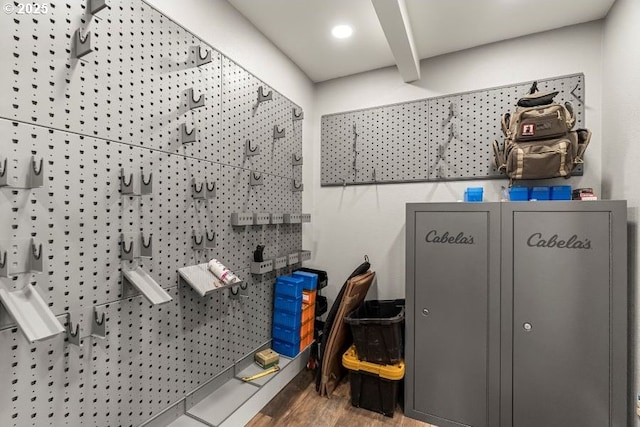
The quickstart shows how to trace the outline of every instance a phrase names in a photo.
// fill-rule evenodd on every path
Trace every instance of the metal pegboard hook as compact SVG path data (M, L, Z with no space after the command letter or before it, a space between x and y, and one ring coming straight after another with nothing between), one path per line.
M302 165L303 163L303 158L302 154L298 155L295 153L293 153L292 156L292 165L295 166Z
M0 178L3 178L7 176L8 164L8 158L5 157L0 163Z
M205 234L206 240L205 247L210 249L215 248L216 248L216 232L212 230L211 236L208 231L208 230L205 229Z
M28 188L38 188L44 186L44 160L45 159L41 158L37 161L34 155L31 158L29 174L28 179Z
M188 102L188 106L189 110L193 110L193 109L202 107L205 105L204 98L204 94L200 94L197 100L195 98L194 90L193 88L189 88L187 92Z
M286 133L286 128L279 129L278 125L274 125L273 134L273 138L276 139L280 139L285 137Z
M303 120L304 118L304 114L303 110L300 110L298 113L298 111L294 106L292 113L292 120L295 121Z
M205 194L204 193L204 189L205 187L203 182L201 182L198 186L198 184L195 178L192 178L192 183L191 183L193 194L193 198L199 199L204 198Z
M583 104L584 103L582 99L575 94L575 91L579 89L580 86L579 83L570 91L570 93L574 99L575 99L581 104Z
M80 334L79 324L75 324L75 332L74 330L70 313L67 313L67 325L66 332L69 343L78 347L82 348L82 344Z
M254 156L260 154L260 145L256 143L255 147L252 147L251 139L247 139L245 143L245 156Z
M29 253L29 271L37 273L40 273L44 271L44 263L43 248L42 243L36 244L35 239L31 238L31 249Z
M140 194L143 195L147 195L152 194L153 187L152 182L153 176L153 172L150 173L148 178L149 179L145 180L144 171L141 171L141 177Z
M365 254L364 257L364 261L368 263L370 263L370 261L368 255Z
M192 131L187 131L187 127L186 123L182 123L180 127L181 132L181 143L184 144L192 143L196 142L196 128L195 126L190 130Z
M205 49L205 54L203 57L202 52L203 51L202 46L198 45L199 46L193 46L193 50L196 56L196 66L201 67L199 66L205 65L211 62L211 51L207 49Z
M91 32L88 32L83 38L81 34L80 29L77 29L74 34L74 53L76 58L79 59L83 57L89 53L93 50L91 46Z
M129 244L127 249L127 243L124 234L121 234L120 247L121 245L121 258L124 260L133 260L134 258L134 243L132 240Z
M262 173L255 172L251 172L250 179L250 186L254 186L263 185L264 183L264 178Z
M140 257L146 258L150 258L152 257L153 249L152 240L153 236L152 232L149 236L148 241L145 240L144 234L141 233L141 238Z
M215 199L216 197L216 181L212 181L211 185L211 187L205 178L204 184L205 188L205 198L208 199Z
M100 317L96 308L94 306L94 312L92 317L91 336L102 339L106 339L106 327L105 316L107 314L103 312Z
M304 185L301 183L298 184L297 180L295 178L293 181L292 187L293 192L299 192L303 191L303 189Z
M272 100L273 98L273 91L269 89L268 93L265 94L262 86L259 86L258 91L258 101L257 99L258 104L263 102Z
M133 174L132 172L129 176L129 181L127 182L124 168L121 168L120 173L121 183L120 188L121 194L133 194Z
M32 259L38 261L41 259L42 255L42 245L41 243L37 245L32 240L31 249L31 253Z
M196 231L192 231L192 249L198 250L200 249L204 249L205 247L204 241L205 239L203 235L199 236L199 240L195 232Z

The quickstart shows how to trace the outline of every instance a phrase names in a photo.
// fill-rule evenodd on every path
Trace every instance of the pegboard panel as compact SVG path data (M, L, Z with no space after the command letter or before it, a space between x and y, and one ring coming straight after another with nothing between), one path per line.
M0 58L5 66L1 71L0 95L10 101L0 105L0 115L17 120L135 145L219 161L220 99L221 88L220 53L212 51L212 63L196 67L193 45L213 50L194 36L158 12L139 1L130 2L121 0L110 2L108 7L93 17L86 11L85 2L49 2L47 14L37 15L2 14L0 22L13 39L0 47ZM74 33L79 28L84 35L90 32L93 51L80 59L74 57ZM181 145L180 123L186 123L189 131L196 126L198 142L186 146ZM192 88L196 97L203 95L205 106L192 110L188 110L187 93Z
M301 153L302 121L292 121L293 107L302 112L302 110L275 90L255 77L228 58L223 58L223 105L222 112L223 134L221 139L223 163L233 166L243 167L285 177L293 177L291 161L292 153ZM246 156L246 144L250 144L252 150L258 149L261 153L251 156ZM275 138L273 129L284 130L284 138ZM269 99L258 103L259 91Z
M0 307L0 360L12 361L0 375L0 384L11 392L0 395L0 417L7 426L139 425L270 339L274 272L260 276L250 274L249 266L256 244L266 244L265 255L270 258L302 250L301 223L233 228L229 224L231 212L302 212L302 192L292 192L293 178L301 182L302 167L292 165L292 153L302 154L302 120L293 121L293 110L300 108L274 90L272 100L245 116L250 84L253 88L252 101L257 100L257 86L272 89L159 12L140 1L114 0L94 18L86 12L84 2L52 2L46 16L2 15L0 22L13 38L1 47L0 94L10 101L0 106L0 162L6 157L17 187L26 186L32 157L44 161L44 186L33 189L0 187L0 215L7 219L0 227L0 241L34 238L42 243L46 258L44 272L0 279L0 285L10 290L33 285L63 325L69 318L79 326L84 347L75 347L62 335L30 345L4 309ZM177 268L206 262L212 258L219 258L244 280L247 288L234 295L226 289L203 298L178 279ZM122 270L142 266L174 299L162 306L153 306L122 278ZM261 158L244 159L244 140L227 146L225 141L236 132L263 135L262 128L268 130ZM122 235L140 249L142 236L152 239L151 257L128 261L121 258ZM91 34L93 51L79 60L72 57L73 35L78 28ZM88 337L94 309L106 315L107 338L103 340ZM216 248L193 249L193 236L202 237L216 233ZM194 197L193 185L216 184L215 197ZM211 63L197 67L193 45L211 51ZM180 130L182 124L198 133L195 143L182 144ZM263 174L262 186L249 186L249 173ZM151 179L152 192L141 195L141 181ZM189 103L202 96L206 105L191 110ZM285 138L273 139L273 126L285 130ZM132 194L123 194L121 188L132 177Z
M387 106L323 116L321 127L321 185L335 185L356 183L422 181L433 181L453 179L480 179L505 177L495 169L491 144L494 139L503 140L498 120L504 112L513 111L518 99L528 92L532 82L519 84ZM539 80L537 85L541 91L558 91L555 102L572 102L576 113L576 127L584 127L584 74ZM575 175L581 175L583 170L581 165L574 170Z

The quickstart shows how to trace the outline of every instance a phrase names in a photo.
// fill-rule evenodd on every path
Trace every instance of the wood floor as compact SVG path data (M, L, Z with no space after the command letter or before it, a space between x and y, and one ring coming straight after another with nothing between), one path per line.
M386 426L403 427L436 427L425 423L405 417L402 412L400 405L396 405L396 411L392 418L364 409L353 407L350 401L350 390L348 376L344 378L330 398L320 397L316 391L312 372L304 370L283 389L248 423L246 427L269 427L273 426L302 427L378 427Z

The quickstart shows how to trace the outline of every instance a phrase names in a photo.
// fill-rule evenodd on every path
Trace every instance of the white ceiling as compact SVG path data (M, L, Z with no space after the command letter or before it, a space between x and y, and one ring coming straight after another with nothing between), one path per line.
M388 66L396 64L395 60L373 6L371 0L227 0L245 17L295 63L301 68L312 81L318 82ZM409 20L409 29L413 38L418 60L511 38L604 18L615 0L387 0L405 2ZM355 28L352 38L342 40L334 39L330 33L331 27L345 22Z

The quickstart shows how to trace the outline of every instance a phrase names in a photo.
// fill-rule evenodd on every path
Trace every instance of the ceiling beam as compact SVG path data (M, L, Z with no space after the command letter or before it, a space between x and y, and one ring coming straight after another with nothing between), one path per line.
M409 19L407 12L405 0L371 0L395 60L399 71L404 81L409 83L420 79L420 68L419 59L416 51Z

